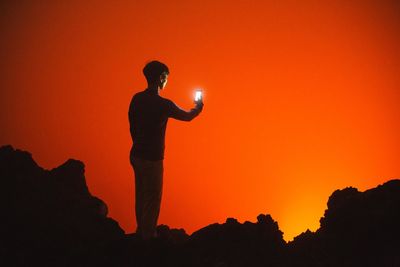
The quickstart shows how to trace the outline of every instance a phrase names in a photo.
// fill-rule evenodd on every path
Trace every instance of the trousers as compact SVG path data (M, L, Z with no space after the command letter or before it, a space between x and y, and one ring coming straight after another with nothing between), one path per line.
M157 236L156 228L159 215L162 195L163 179L163 160L153 161L137 158L132 158L131 163L133 167L135 178L135 207L137 227L136 232L138 234L144 239L149 239Z

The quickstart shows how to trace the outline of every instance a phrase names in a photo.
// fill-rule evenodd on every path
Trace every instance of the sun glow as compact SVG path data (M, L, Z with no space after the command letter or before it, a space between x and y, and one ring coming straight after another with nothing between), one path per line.
M308 228L317 229L329 196L337 188L354 186L362 190L400 176L400 140L398 136L400 129L400 81L399 18L397 1L221 1L201 0L165 2L152 0L123 2L99 1L47 1L45 5L40 2L24 1L18 4L2 2L1 52L2 57L1 88L0 143L31 151L39 165L51 169L72 158L84 161L89 190L108 204L110 213L128 233L135 230L133 172L129 162L130 138L127 111L132 96L147 86L141 70L146 62L156 58L170 67L168 84L161 94L187 110L194 106L193 85L201 85L207 93L202 114L189 123L169 120L167 132L163 199L159 223L185 229L190 233L213 222L224 222L227 217L235 217L240 221L254 221L259 213L268 213L277 221L287 240Z

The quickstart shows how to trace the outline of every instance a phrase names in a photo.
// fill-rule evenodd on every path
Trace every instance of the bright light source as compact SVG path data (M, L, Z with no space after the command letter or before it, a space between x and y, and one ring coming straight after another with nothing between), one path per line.
M203 90L200 89L196 90L195 95L195 101L198 101L202 99L202 91Z

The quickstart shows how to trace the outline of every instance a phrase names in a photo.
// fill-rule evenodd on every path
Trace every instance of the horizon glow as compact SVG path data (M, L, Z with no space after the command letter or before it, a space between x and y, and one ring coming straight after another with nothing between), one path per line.
M163 197L159 223L175 228L183 228L189 233L216 222L221 223L231 216L241 222L255 221L258 214L270 214L284 233L285 240L289 240L308 229L317 230L329 197L336 190L352 185L362 191L400 176L400 90L400 49L400 2L392 1L268 1L219 1L203 0L163 2L157 0L124 2L96 1L70 1L18 2L7 0L0 3L2 71L0 75L0 124L0 145L10 144L15 148L30 151L38 164L49 170L72 158L85 162L85 175L90 192L107 202L110 217L114 218L127 233L135 231L133 171L129 162L130 139L128 117L128 106L133 95L147 87L141 70L148 61L156 59L166 63L170 70L167 87L160 94L186 109L193 108L193 85L200 85L207 90L203 113L189 123L169 120L167 131Z

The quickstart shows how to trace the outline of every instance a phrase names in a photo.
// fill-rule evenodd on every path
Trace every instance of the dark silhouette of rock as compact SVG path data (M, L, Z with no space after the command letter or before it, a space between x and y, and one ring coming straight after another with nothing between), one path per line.
M166 225L159 225L157 228L158 238L164 240L169 243L177 244L181 244L185 243L188 239L190 237L186 233L184 229L171 229Z
M83 163L75 160L69 160L60 166L49 171L43 169L36 164L29 153L14 149L10 146L0 147L0 177L1 181L0 194L4 198L2 202L3 206L1 224L1 249L5 254L3 261L12 261L12 265L0 265L4 266L33 266L36 262L42 265L65 266L72 266L77 256L81 263L85 258L90 259L90 250L100 248L113 240L117 240L123 237L124 233L117 222L107 217L107 206L103 201L90 194L85 181Z
M328 208L320 222L320 228L314 233L306 232L297 237L289 246L292 256L292 266L400 266L400 180L392 180L376 188L361 192L351 187L335 191L328 200Z
M228 218L224 224L212 224L195 232L190 236L182 229L171 229L165 225L157 226L158 238L144 241L135 234L125 234L115 221L107 217L107 205L101 200L91 195L84 178L84 163L70 159L60 166L51 170L44 170L36 164L29 153L14 149L10 146L2 146L0 150L0 190L2 210L0 229L0 266L177 266L212 267L301 266L389 266L400 266L400 180L391 180L375 188L363 192L351 187L335 191L328 200L328 207L320 221L320 228L315 232L307 231L296 237L292 242L286 243L277 224L270 215L258 215L256 223L247 222L239 223L235 218Z
M278 224L272 219L270 215L259 215L257 223L246 222L242 224L233 218L228 218L224 224L212 224L192 234L188 243L188 247L192 250L200 266L278 266L285 249L285 242L283 239L283 234L279 229Z
M280 262L285 252L285 243L282 237L282 233L279 229L277 223L268 215L259 215L257 223L246 222L242 224L232 218L228 218L225 224L213 224L201 229L190 236L186 235L183 230L171 229L167 226L158 226L159 238L148 241L143 241L134 234L128 236L123 247L124 253L117 258L125 258L129 266L246 266L281 266Z

